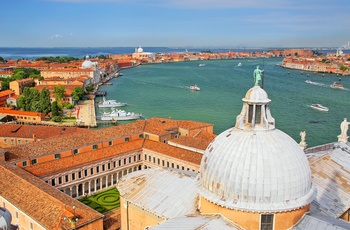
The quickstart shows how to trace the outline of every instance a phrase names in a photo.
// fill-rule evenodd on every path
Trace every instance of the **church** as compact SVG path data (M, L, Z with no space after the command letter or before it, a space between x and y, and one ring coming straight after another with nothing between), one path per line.
M325 199L320 196L332 195L332 190L328 189L329 193L316 193L322 191L322 182L317 171L322 171L320 160L328 155L324 151L329 149L310 149L308 154L304 153L305 141L305 135L300 145L288 135L275 127L275 121L270 110L270 100L266 91L258 85L260 81L256 81L255 86L248 90L244 98L241 112L236 118L235 126L228 129L217 136L207 147L201 160L199 173L167 168L150 168L128 174L120 179L117 187L121 195L121 226L122 230L145 229L241 229L259 229L263 230L284 229L350 229L350 223L336 218L340 217L332 214L332 206L325 207ZM332 200L333 206L338 207L337 202L341 203L341 198ZM349 148L343 141L339 141L340 148ZM314 158L310 162L308 158Z

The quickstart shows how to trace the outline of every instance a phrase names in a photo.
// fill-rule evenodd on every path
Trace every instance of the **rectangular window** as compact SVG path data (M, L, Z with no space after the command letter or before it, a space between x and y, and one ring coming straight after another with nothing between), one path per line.
M4 144L7 144L7 139L4 139Z
M131 162L131 157L129 157L129 161L128 159L129 165Z
M85 170L84 168L84 176L87 176L87 172L88 173L86 168Z
M141 158L141 154L138 155L138 159L140 162Z
M97 166L96 169L96 173L99 173L99 166Z
M18 211L16 211L15 214L16 219L20 218L19 217Z
M98 145L93 145L92 148L93 150L97 150L98 149Z
M121 160L118 160L118 166L121 166Z
M274 214L262 214L261 217L261 222L260 229L263 230L273 230Z
M58 180L59 184L62 184L62 177L59 177Z
M140 133L139 138L143 138L143 134L141 134Z
M67 175L65 175L65 182L69 182L69 176Z
M93 175L93 168L91 168L90 171L90 175Z
M108 163L108 170L112 169L111 168L111 163Z
M112 143L114 142L110 141L108 142L109 146L112 146L114 144Z
M33 230L34 228L34 226L32 222L30 222L30 229Z
M145 139L149 139L149 135L147 133L145 136Z
M164 166L164 160L162 160L162 166Z
M125 140L125 142L129 142L129 137L126 137Z
M71 176L72 176L72 180L75 180L75 173L72 173Z
M249 105L248 121L248 123L252 123L253 115L253 105Z
M11 139L11 144L14 145L14 141L15 140Z
M56 154L54 155L55 159L60 159L60 154Z
M27 161L23 161L25 162L22 162L22 166L25 167L27 166Z
M78 149L74 149L73 152L74 155L78 154L79 150Z
M136 162L136 154L134 157L134 162Z
M147 155L145 153L144 158L144 160L147 160Z
M29 143L28 140L25 140L25 143L28 144Z
M124 165L126 165L126 158L124 158Z
M21 143L21 140L18 140L18 145L22 144Z
M31 159L31 165L33 165L37 164L37 159L33 159L32 161Z
M52 179L51 183L53 187L54 185L55 187L55 179Z
M82 176L82 174L80 170L78 173L78 178L81 178Z
M103 163L102 167L102 171L105 171L105 165Z
M113 168L116 168L116 161L113 161Z
M256 105L255 122L256 124L260 124L261 122L261 105Z

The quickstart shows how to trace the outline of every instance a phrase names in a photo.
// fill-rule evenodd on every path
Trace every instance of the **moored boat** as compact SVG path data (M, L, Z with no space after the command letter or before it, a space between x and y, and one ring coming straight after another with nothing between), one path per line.
M325 111L326 112L330 110L326 107L320 104L311 104L310 107L317 110L321 111Z
M196 91L200 91L200 88L196 85L191 85L190 88L190 90Z
M108 100L104 97L103 96L103 101L99 103L98 102L98 107L103 108L109 108L118 107L122 107L127 105L127 103L123 102L118 102L115 100Z
M240 61L237 66L239 67L243 65L242 64Z
M143 114L131 112L127 112L123 110L114 110L110 112L104 112L101 116L101 120L104 121L110 121L114 120L119 121L133 120L140 119L142 115Z

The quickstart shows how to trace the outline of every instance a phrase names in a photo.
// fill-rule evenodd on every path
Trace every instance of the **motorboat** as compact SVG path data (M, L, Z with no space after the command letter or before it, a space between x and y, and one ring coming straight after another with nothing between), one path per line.
M337 88L344 89L344 85L338 82L332 82L334 83L329 86L332 88Z
M199 67L201 67L205 66L205 64L199 64Z
M243 65L242 64L240 61L237 66L239 67Z
M196 85L191 85L190 88L190 90L196 91L200 91L200 88Z
M324 83L320 83L309 80L304 81L309 84L317 85L321 86L325 84Z
M317 110L321 111L325 111L326 112L330 110L326 107L320 104L311 104L310 107Z
M133 120L140 119L142 115L143 114L131 112L127 112L123 110L114 110L110 112L104 112L101 116L101 121L120 121Z
M115 100L108 100L104 97L103 96L103 101L99 103L98 102L98 107L101 108L109 108L118 107L122 107L127 105L127 103L123 102L118 102Z

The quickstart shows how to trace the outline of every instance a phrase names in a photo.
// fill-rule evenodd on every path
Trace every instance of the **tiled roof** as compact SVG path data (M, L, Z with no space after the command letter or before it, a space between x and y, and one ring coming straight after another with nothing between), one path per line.
M14 94L15 93L11 90L3 90L5 91L0 91L0 97L2 97Z
M181 136L178 138L170 140L169 142L171 142L182 145L198 149L203 150L205 150L209 144L216 136L215 134L211 134L206 132L200 132L199 135L193 136Z
M107 159L111 157L137 150L137 149L141 149L144 141L143 139L139 139L139 140L127 142L103 148L103 149L92 150L88 152L84 153L80 153L66 157L64 157L40 164L40 163L35 165L26 167L25 169L30 172L36 176L42 176L55 173L90 163L98 161L103 159Z
M311 209L312 213L318 213L336 218L338 218L350 208L350 187L349 183L350 179L350 146L344 143L340 142L334 145L335 148L320 156L316 156L309 159L312 175L312 181L317 190L316 198L314 200L311 204Z
M8 151L6 156L6 160L27 159L31 159L36 158L40 156L47 155L81 147L95 144L97 143L115 139L119 137L129 136L136 133L142 133L142 124L134 122L121 126L115 126L107 128L95 130L88 130L83 133L73 133L58 137L50 138L44 140L39 142L34 142L24 146L19 146L7 149Z
M1 107L0 108L0 113L4 113L8 114L17 115L34 116L38 116L41 117L42 113L38 112L23 111L19 110L8 109Z
M75 214L79 219L77 227L88 224L92 220L103 218L103 215L63 193L22 169L9 163L4 162L0 162L0 196L5 198L9 202L28 215L36 221L46 229L54 230L59 229L70 229L70 222L62 220L65 216L69 217L73 217L73 213L72 206L76 206Z
M187 150L175 147L172 146L167 144L149 140L146 140L144 144L143 148L151 150L156 152L162 154L176 158L182 160L193 163L199 165L200 165L202 154Z
M33 138L34 134L36 138L41 139L46 139L55 136L59 136L67 134L69 134L77 132L85 132L88 130L81 128L71 127L63 128L61 127L47 126L27 125L13 124L0 124L0 136L3 137L7 137L28 138Z

